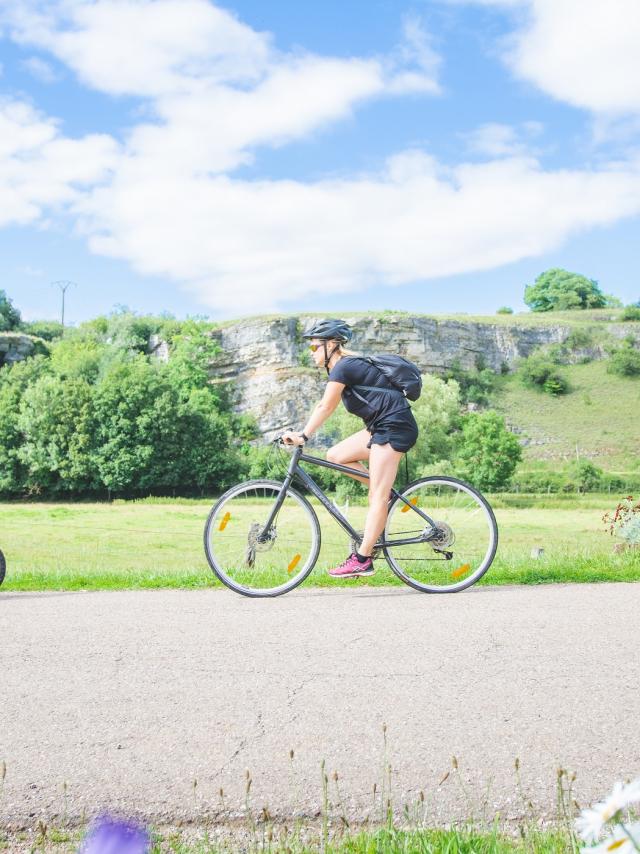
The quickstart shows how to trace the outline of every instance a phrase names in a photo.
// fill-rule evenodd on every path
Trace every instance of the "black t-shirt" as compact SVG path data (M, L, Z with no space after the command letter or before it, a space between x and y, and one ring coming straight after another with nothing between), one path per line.
M347 411L362 418L367 430L390 414L410 407L403 394L390 383L379 369L362 358L344 355L329 372L328 380L342 383L346 386L342 393L342 400ZM351 389L355 385L375 386L386 389L391 389L392 393L385 391L378 392L372 389ZM357 396L355 392L366 399L366 403Z

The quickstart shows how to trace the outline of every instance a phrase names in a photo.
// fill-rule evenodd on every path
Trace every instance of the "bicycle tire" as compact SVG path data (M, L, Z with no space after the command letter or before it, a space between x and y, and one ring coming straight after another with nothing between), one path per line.
M6 571L6 561L3 553L0 549L0 586L3 582L5 577Z
M243 492L252 489L268 488L279 491L282 487L282 482L266 479L253 479L237 484L225 492L211 508L204 529L204 545L206 558L215 576L227 587L237 593L252 598L266 598L282 595L296 588L308 577L316 564L321 545L321 528L316 512L308 500L296 490L290 486L287 491L287 496L291 496L305 511L312 527L312 541L310 553L303 568L291 581L274 587L257 588L237 583L220 567L210 546L213 522L220 509L231 500Z
M485 511L490 525L491 537L488 549L480 567L468 577L455 584L450 584L446 586L435 586L422 583L412 578L398 566L391 554L392 548L384 547L383 552L389 566L396 576L406 584L422 593L457 593L471 586L484 576L494 560L498 545L498 528L494 513L489 503L477 489L469 484L457 478L446 476L431 476L424 478L418 479L408 484L401 490L400 495L407 496L416 491L418 487L428 484L435 485L441 484L454 485L475 498ZM404 503L397 497L390 506L387 521L385 525L385 540L393 536L389 529L393 516L393 509ZM425 512L431 516L431 511L427 505Z

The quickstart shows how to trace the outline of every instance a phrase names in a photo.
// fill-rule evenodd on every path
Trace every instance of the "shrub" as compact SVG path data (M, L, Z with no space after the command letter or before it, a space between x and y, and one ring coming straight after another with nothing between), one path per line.
M557 493L561 491L563 486L564 478L562 473L557 471L519 471L513 478L511 484L511 489L521 492L536 493Z
M551 358L543 353L534 353L521 361L518 368L518 373L522 381L526 386L539 389L554 395L566 394L569 390L568 381Z
M634 305L627 305L623 310L619 318L622 322L629 321L640 321L640 306Z
M48 341L52 341L63 336L64 328L60 322L49 320L36 320L38 321L24 322L21 325L21 329L30 335L38 337Z
M453 380L458 384L461 404L465 404L470 402L485 406L489 404L491 394L495 386L495 373L485 366L484 358L480 356L476 358L476 368L472 370L465 370L456 359L446 371L443 376L445 380L449 381Z
M607 368L608 372L614 374L627 377L640 375L640 352L632 347L627 345L614 350L611 355Z
M510 315L514 313L514 311L511 307L505 306L501 306L503 307L498 308L496 314Z
M605 513L602 518L608 532L612 535L618 535L626 542L636 544L640 543L640 501L634 502L633 496L629 495L620 501L612 512Z
M587 348L594 345L594 330L590 328L578 328L571 331L565 340L564 345L564 349L570 351Z

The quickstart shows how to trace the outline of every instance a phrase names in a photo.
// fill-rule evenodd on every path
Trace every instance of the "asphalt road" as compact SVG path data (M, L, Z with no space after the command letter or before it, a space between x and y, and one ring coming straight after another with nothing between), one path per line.
M105 808L165 823L243 813L248 768L251 774L250 805L284 818L301 813L312 816L322 808L321 762L326 761L331 810L363 819L380 816L385 764L389 765L393 808L418 802L422 789L429 818L439 822L499 810L505 819L521 817L530 798L538 816L554 816L558 766L577 773L574 792L581 805L607 794L615 780L640 775L640 721L639 584L480 588L449 596L426 596L407 589L369 589L356 585L332 591L304 589L274 600L249 600L223 590L0 594L0 763L7 762L0 798L0 824L9 827L90 816ZM522 793L517 789L514 758L520 759Z

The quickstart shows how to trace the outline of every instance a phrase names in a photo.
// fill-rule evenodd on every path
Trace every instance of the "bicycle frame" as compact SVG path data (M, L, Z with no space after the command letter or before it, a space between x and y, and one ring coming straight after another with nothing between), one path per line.
M357 543L360 539L360 535L349 522L328 498L309 474L300 467L300 462L304 462L325 467L348 474L357 474L369 479L369 474L346 466L308 455L303 453L303 446L296 446L279 494L264 527L257 538L258 542L266 540L270 529L285 498L287 490L296 476L321 503L327 511L338 523ZM416 544L426 542L438 534L436 523L425 513L392 488L391 492L394 498L399 498L413 511L423 518L431 529L416 537L387 540L379 540L376 544L376 548L391 547L401 545Z

